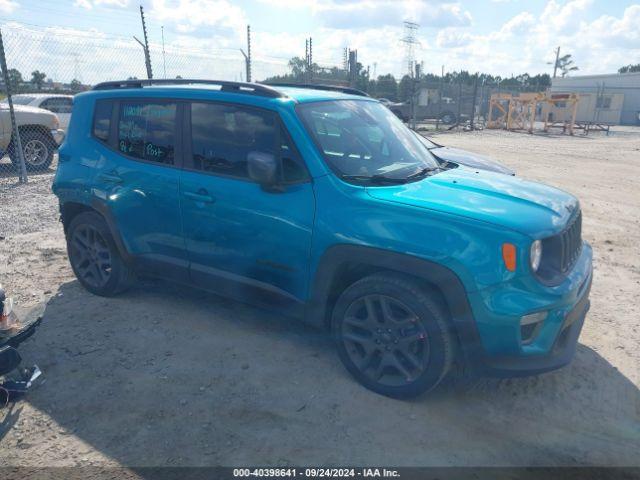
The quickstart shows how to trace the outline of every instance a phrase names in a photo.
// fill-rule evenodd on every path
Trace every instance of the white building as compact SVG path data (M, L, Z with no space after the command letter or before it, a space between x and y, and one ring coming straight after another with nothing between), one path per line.
M569 92L581 94L577 119L579 121L596 121L626 125L640 125L640 72L632 73L561 77L552 79L551 93Z

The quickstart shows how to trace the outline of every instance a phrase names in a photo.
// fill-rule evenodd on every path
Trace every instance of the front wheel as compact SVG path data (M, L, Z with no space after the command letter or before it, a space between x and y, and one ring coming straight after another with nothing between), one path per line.
M413 397L434 388L444 377L450 368L453 358L453 339L445 313L437 300L427 290L410 278L402 275L389 273L371 275L351 285L339 298L334 309L332 320L333 334L341 360L349 372L368 389L390 397Z

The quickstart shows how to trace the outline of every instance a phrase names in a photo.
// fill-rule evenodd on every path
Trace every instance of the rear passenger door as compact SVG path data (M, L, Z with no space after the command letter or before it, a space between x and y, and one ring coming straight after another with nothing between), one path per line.
M296 303L305 297L312 228L315 204L312 185L304 164L276 112L241 105L204 102L194 102L186 113L185 164L180 185L185 239L191 263L191 277L196 284L241 298L260 296L266 292L274 293L269 300L279 299ZM281 173L284 184L281 192L266 191L248 178L247 155L251 152L274 153L281 161Z
M178 280L188 280L188 263L182 230L179 190L179 177L182 158L180 152L182 129L178 120L182 115L183 104L175 101L159 99L123 99L114 101L106 100L98 101L94 123L94 136L111 147L97 161L93 192L104 205L127 250L134 258L137 265L162 276Z

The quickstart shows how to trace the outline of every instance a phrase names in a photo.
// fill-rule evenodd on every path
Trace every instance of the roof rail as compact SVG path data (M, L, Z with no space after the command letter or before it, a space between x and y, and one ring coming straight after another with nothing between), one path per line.
M335 91L339 92L353 95L369 97L367 93L358 89L353 88L349 87L320 84L307 84L285 83L276 82L272 83L270 82L263 85L279 87L292 87L299 88L320 90L331 91Z
M196 79L135 79L131 80L109 81L96 84L92 90L128 89L126 88L141 88L156 85L207 85L220 86L221 91L249 94L277 98L284 97L284 94L275 89L263 84L242 82Z

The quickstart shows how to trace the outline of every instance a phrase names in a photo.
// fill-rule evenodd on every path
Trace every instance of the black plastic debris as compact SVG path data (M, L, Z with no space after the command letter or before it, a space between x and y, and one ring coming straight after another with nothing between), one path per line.
M30 368L19 368L22 358L16 349L18 345L31 336L43 318L38 317L30 321L21 321L13 309L12 300L8 298L0 285L0 408L21 398L42 374L41 370L35 365ZM10 377L6 375L13 373Z

